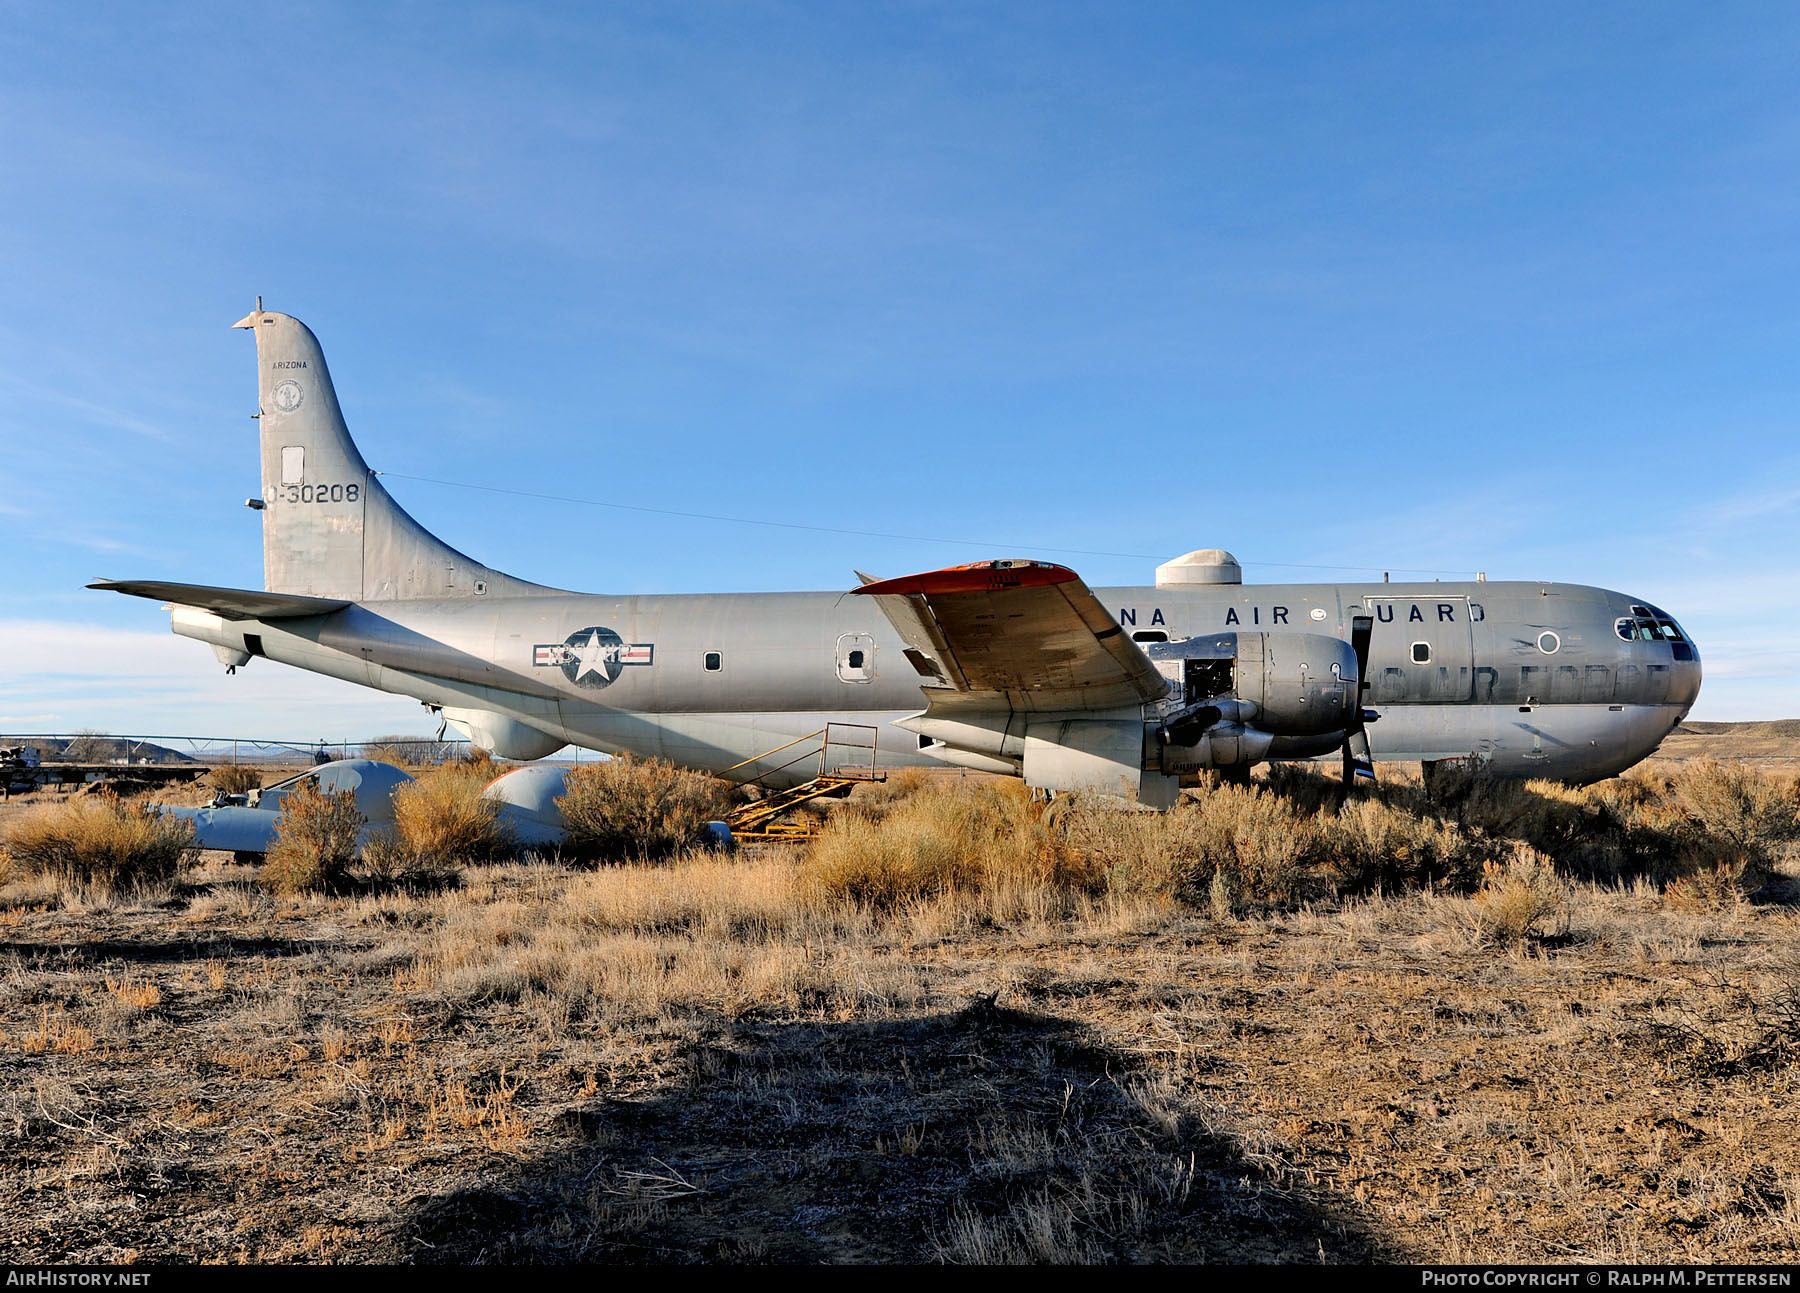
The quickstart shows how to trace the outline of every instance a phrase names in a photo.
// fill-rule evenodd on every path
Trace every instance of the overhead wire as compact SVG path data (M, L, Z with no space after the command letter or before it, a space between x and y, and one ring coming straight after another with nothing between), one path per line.
M1138 559L1155 561L1163 558L1156 554L1024 544L1009 540L1003 544L990 541L921 535L734 516L592 499L442 479L389 471L371 471L377 476L530 499L696 520L857 537L1070 555ZM1472 571L1392 566L1364 565L1357 566L1265 561L1240 559L1240 565L1345 572L1395 571L1415 574L1469 576Z

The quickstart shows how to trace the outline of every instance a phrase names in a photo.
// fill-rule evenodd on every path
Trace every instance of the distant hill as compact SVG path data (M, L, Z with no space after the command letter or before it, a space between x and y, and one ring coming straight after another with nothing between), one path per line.
M1678 733L1694 735L1762 737L1800 739L1800 719L1783 719L1743 722L1715 722L1693 721L1685 722L1676 729Z
M178 751L149 742L132 742L102 734L86 734L65 740L33 739L23 743L38 749L41 759L47 762L90 764L109 764L124 761L128 756L133 763L168 765L196 763L195 759ZM0 736L0 745L15 743Z

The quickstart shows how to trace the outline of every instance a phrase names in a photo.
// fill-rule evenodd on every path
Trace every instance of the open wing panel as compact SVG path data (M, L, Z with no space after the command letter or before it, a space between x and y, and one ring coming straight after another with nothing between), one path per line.
M967 695L990 694L998 708L1037 712L1110 709L1158 700L1167 694L1167 682L1071 569L1050 563L1017 560L979 563L875 582L852 591L874 597L909 648L907 655L922 674L933 674L945 689Z

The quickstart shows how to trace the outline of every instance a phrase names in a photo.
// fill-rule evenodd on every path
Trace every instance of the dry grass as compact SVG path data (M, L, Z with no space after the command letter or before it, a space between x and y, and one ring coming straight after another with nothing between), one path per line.
M1094 860L1062 846L1021 782L992 780L971 783L953 782L882 803L877 814L847 813L834 816L806 850L805 871L824 897L884 909L955 893L996 895L1007 891L1098 892L1104 887L1103 868Z
M1528 786L1468 809L1399 781L1347 802L1304 772L1252 790L1216 790L1163 817L1032 802L1015 787L926 781L849 803L818 841L578 870L543 862L487 864L452 891L381 890L276 902L223 860L182 880L171 899L90 907L46 904L23 881L0 893L0 1137L9 1243L20 1260L485 1261L1397 1261L1790 1262L1800 1251L1800 977L1788 781L1756 785L1655 774L1575 793ZM1682 856L1736 856L1749 840L1767 859L1767 883L1709 905L1687 901ZM1610 838L1633 880L1586 878L1595 836Z
M284 797L275 842L266 856L259 878L264 888L279 894L326 892L344 888L366 819L358 809L354 791L321 791L309 780Z
M569 829L568 856L589 861L606 862L662 859L695 846L702 839L706 823L724 817L731 807L733 790L726 782L661 761L624 757L580 766L569 774L561 806Z
M1127 814L1078 798L1058 815L1065 849L1098 862L1108 886L1122 891L1161 894L1197 907L1217 907L1222 892L1238 904L1285 905L1377 890L1436 889L1465 893L1491 881L1495 866L1510 875L1524 847L1566 876L1617 883L1645 877L1703 906L1741 899L1766 886L1781 868L1800 858L1800 779L1697 759L1669 775L1643 773L1580 790L1545 781L1501 781L1477 773L1436 787L1430 796L1419 783L1391 775L1377 791L1345 796L1332 779L1305 768L1277 768L1264 783L1247 787L1220 786L1188 797L1167 815Z
M196 856L190 824L160 815L147 805L130 803L104 794L34 806L10 822L5 834L5 852L13 868L26 875L40 877L71 892L91 891L105 896L166 887Z

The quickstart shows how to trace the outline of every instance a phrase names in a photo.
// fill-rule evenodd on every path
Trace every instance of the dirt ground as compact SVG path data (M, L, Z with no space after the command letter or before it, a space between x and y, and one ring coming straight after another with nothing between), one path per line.
M1706 757L1747 761L1764 767L1791 770L1800 764L1800 719L1747 723L1688 722L1681 725L1663 741L1654 755L1657 760L1680 761Z
M1074 913L941 900L889 914L796 910L784 895L793 856L772 845L739 855L585 873L537 862L478 868L448 892L275 899L219 854L162 899L69 901L20 881L0 893L0 1251L8 1262L350 1261L1400 1261L1791 1262L1800 1257L1800 909L1784 900L1679 906L1649 885L1578 888L1557 934L1504 948L1482 937L1469 898L1418 892L1245 917L1141 900L1093 900Z

